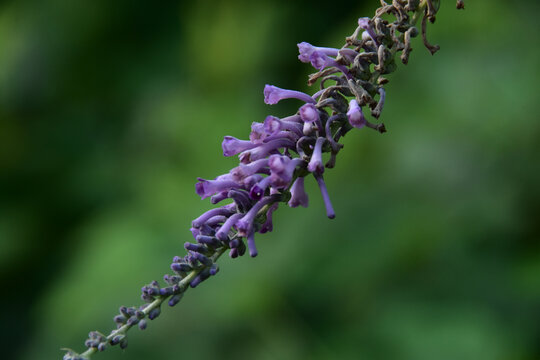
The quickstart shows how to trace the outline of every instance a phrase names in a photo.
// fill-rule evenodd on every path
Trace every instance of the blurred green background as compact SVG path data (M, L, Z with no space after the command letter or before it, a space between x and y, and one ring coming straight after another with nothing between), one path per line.
M308 181L310 208L282 208L275 214L274 233L258 236L258 258L221 259L221 273L187 295L175 309L166 308L144 333L133 328L126 352L116 348L94 357L98 359L424 359L540 359L540 128L538 104L540 69L538 1L479 0L466 2L466 11L456 11L454 0L446 0L427 37L442 48L433 58L417 38L410 62L391 76L383 119L390 132L382 136L370 130L352 131L346 138L335 169L325 175L338 218L328 221L314 180ZM323 46L338 46L353 32L358 16L371 16L380 2L248 1L138 2L123 0L20 0L0 3L0 257L2 293L2 359L60 359L62 346L81 350L89 330L110 331L118 306L139 304L140 287L167 272L173 255L183 255L183 242L190 240L189 222L211 206L194 193L196 177L212 178L229 170L238 160L222 158L220 144L224 134L247 139L251 121L261 121L267 115L285 116L297 110L296 100L266 107L261 93L265 83L309 91L305 84L311 67L298 61L296 43L304 41Z

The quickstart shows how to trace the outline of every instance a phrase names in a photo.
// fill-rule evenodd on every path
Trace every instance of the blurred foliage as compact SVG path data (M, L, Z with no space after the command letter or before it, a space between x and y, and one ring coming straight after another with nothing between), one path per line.
M311 203L308 209L281 208L275 215L275 232L257 237L260 254L256 259L222 260L220 275L188 294L177 308L167 310L143 332L130 330L130 345L122 356L119 348L94 356L98 359L164 359L168 358L227 359L540 359L540 166L540 127L538 107L540 51L536 45L540 31L536 16L540 7L536 1L479 0L466 2L466 11L454 11L454 1L447 0L427 36L442 49L432 58L418 39L410 62L391 77L383 119L390 132L354 131L347 136L335 170L328 171L327 180L338 218L327 221L320 196L312 180L308 185ZM190 239L189 222L211 206L193 193L196 176L211 178L229 170L238 160L222 158L220 144L224 134L247 138L250 123L271 114L282 116L295 112L295 101L268 108L261 101L265 82L286 88L304 88L309 67L296 61L296 42L305 41L324 46L340 46L360 16L371 15L379 2L374 0L349 5L307 1L233 1L159 2L56 0L3 2L0 7L0 261L3 290L2 350L5 359L59 359L63 345L80 351L89 330L109 331L118 306L139 304L139 287L165 274L173 255L183 254L182 242Z

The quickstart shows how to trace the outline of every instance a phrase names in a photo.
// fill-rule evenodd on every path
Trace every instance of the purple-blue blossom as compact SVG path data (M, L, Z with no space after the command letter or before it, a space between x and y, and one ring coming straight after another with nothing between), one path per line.
M301 100L307 103L315 103L316 101L309 95L299 91L282 89L272 85L266 85L264 89L264 99L265 103L271 105L276 104L283 99L287 99L292 98Z
M364 116L361 108L358 103L355 99L352 99L349 104L349 109L347 113L348 120L351 125L356 128L361 128L365 126L366 124L366 120Z

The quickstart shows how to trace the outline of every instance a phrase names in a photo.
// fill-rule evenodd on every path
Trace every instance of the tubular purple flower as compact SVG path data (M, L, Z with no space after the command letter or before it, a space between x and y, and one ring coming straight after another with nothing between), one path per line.
M196 251L192 252L192 256L202 264L209 267L210 266L213 264L212 260L207 257L199 252L194 252Z
M309 95L299 91L282 89L272 85L266 85L264 89L264 102L271 105L276 104L281 100L291 98L299 99L307 103L315 103L315 100Z
M219 268L217 264L215 263L210 267L210 271L209 271L211 276L215 276L219 271Z
M293 176L295 170L297 166L305 166L305 161L299 158L290 159L286 156L272 155L269 160L269 164L271 171L271 175L269 176L271 180L271 186L276 189L283 189L289 186Z
M192 226L194 228L199 228L209 219L214 216L221 215L226 216L230 216L234 213L236 209L236 205L234 204L229 204L218 208L212 209L204 213L200 216L194 220L193 219Z
M334 66L335 60L327 56L323 53L315 51L310 55L310 61L311 63L314 68L320 71L324 70L324 68Z
M275 196L268 196L264 197L259 201L239 220L235 224L238 231L239 235L244 237L248 235L251 231L253 226L253 222L256 216L261 209L266 205L277 200Z
M192 267L189 265L185 263L172 263L170 266L171 270L172 270L178 273L187 272L192 270Z
M181 299L181 294L177 294L169 299L168 304L170 307L174 307L177 303L178 304ZM140 328L140 323L139 326ZM145 326L146 328L146 325Z
M222 241L226 241L229 237L229 232L231 228L239 219L243 217L243 214L239 213L238 213L229 217L216 233L215 235L218 239Z
M322 89L318 91L311 97L314 99L318 99L322 94L322 92L323 94L325 90L326 92L326 89Z
M192 234L192 235L196 240L196 238L200 233L199 229L197 228L191 227L190 230Z
M185 242L184 247L186 250L194 252L203 253L207 252L207 250L205 246L201 244L196 244L188 242ZM194 255L192 254L191 254L192 256Z
M356 57L359 53L356 51L352 49L346 48L342 49L340 49L338 53L341 56L345 58L351 63L353 62Z
M203 235L208 235L210 236L214 234L215 232L215 230L211 227L209 226L205 223L203 223L200 228L200 234Z
M310 56L310 61L313 67L318 70L321 71L328 67L335 67L339 69L348 79L352 79L352 78L347 67L338 63L335 59L331 58L322 52L318 51L314 51Z
M229 252L229 257L233 259L238 257L239 256L238 251L238 249L236 248L231 248L231 250Z
M249 193L243 190L236 190L234 189L229 191L228 196L228 197L233 199L237 206L240 211L246 211L250 208L252 204L251 200L249 196Z
M311 158L311 159L307 167L308 171L313 172L311 173L322 174L324 171L324 166L322 162L322 147L326 141L326 138L320 137L316 139L316 141Z
M203 199L213 195L218 192L229 190L233 188L239 188L240 184L230 180L206 180L201 178L197 178L199 182L195 184L196 193Z
M375 44L376 44L377 48L380 44L377 38L377 36L372 25L371 24L371 19L367 17L363 17L358 19L358 25L367 32Z
M288 205L293 208L300 206L307 207L309 202L307 193L305 192L304 185L304 177L300 177L295 180L290 190L291 195L291 199L289 200Z
M364 116L361 108L358 103L355 99L352 99L349 103L349 109L347 113L347 115L349 122L353 127L357 128L361 128L365 126L366 124L366 120Z
M211 197L211 202L212 204L216 204L227 198L228 191L224 191L212 196Z
M297 44L299 50L299 54L298 58L301 62L308 63L310 62L310 55L315 51L323 52L326 55L335 57L338 56L338 49L333 48L321 47L316 47L306 42L302 42Z
M325 182L324 181L322 174L320 174L314 173L314 176L317 182L321 192L325 206L327 215L328 218L333 219L335 218L335 213L329 197Z
M274 140L281 139L287 139L293 142L297 141L299 137L299 135L294 132L286 131L280 131L276 133L267 137L263 140L263 144Z
M207 268L206 268L200 272L190 283L190 287L193 288L197 287L202 282L210 277L210 270Z
M259 146L253 149L244 151L239 156L240 161L245 164L257 160L261 159L265 157L271 153L271 152L283 147L294 148L295 146L294 142L288 139L282 139L284 138L270 141Z
M257 160L247 164L241 164L230 171L231 176L234 181L240 182L248 176L258 173L266 173L265 169L267 168L268 164L268 159L263 159Z
M262 233L271 232L273 229L272 215L275 210L277 210L279 203L273 203L269 208L266 214L266 220L261 227L258 233Z
M222 143L223 155L227 157L235 155L243 151L248 150L257 146L251 142L246 140L240 140L234 137L230 136L225 136Z
M225 221L228 218L222 215L216 215L218 216L214 216L207 220L206 224L210 226L210 227L214 227ZM231 191L233 191L232 189Z
M247 237L247 246L248 244L249 253L251 257L256 257L258 254L258 252L256 248L254 236L254 232L252 231Z
M283 121L294 122L302 124L301 123L303 122L299 114L295 114L281 119Z
M286 170L287 165L291 160L289 157L281 155L271 155L268 159L268 165L272 173L280 173Z
M268 134L275 135L281 130L287 130L293 132L298 136L302 136L302 128L300 123L280 119L274 116L269 116L265 119L264 126L265 130Z
M196 240L201 244L209 245L210 246L215 248L220 246L221 244L217 238L210 236L199 235Z

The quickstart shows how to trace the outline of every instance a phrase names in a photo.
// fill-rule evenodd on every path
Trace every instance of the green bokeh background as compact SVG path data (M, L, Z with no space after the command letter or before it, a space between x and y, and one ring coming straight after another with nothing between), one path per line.
M335 169L325 175L338 217L328 221L314 180L308 181L310 208L282 208L275 214L274 233L257 236L258 258L221 259L221 273L188 294L174 310L167 307L144 333L133 328L126 352L116 348L94 357L98 359L366 359L455 360L540 359L540 156L538 16L540 5L535 1L470 0L465 11L455 11L453 0L444 0L436 23L428 31L430 41L441 45L441 51L432 57L417 38L410 63L391 75L383 118L389 131L382 136L370 130L352 131L346 138ZM307 41L316 45L339 46L354 29L357 17L371 15L379 2L248 1L138 2L123 0L20 0L0 3L0 270L2 285L2 359L60 359L62 346L81 350L89 330L109 331L118 306L139 304L140 286L167 273L173 255L183 255L183 242L190 240L189 222L211 206L194 194L195 177L212 178L229 170L238 160L222 158L220 146L224 134L246 139L251 121L259 121L269 114L284 116L296 111L299 103L292 101L269 107L262 102L263 84L310 91L304 83L312 68L297 61L296 42Z

